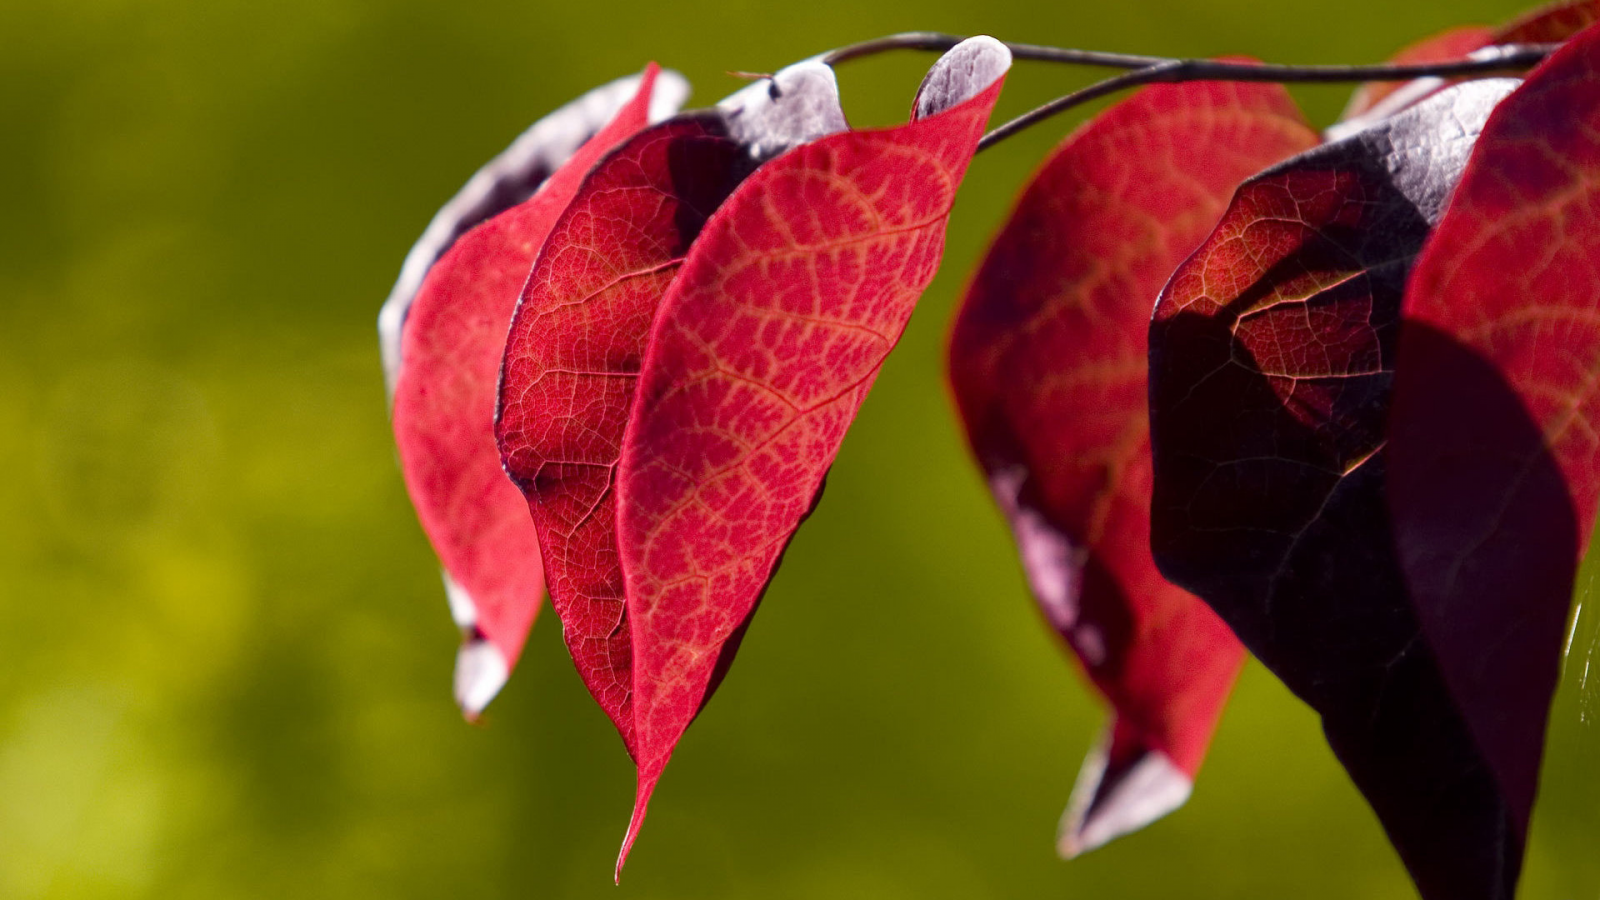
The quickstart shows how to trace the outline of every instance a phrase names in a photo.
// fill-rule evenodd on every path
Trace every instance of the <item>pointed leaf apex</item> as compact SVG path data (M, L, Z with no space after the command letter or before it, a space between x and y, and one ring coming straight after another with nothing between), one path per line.
M1192 792L1192 778L1162 751L1143 748L1118 748L1110 730L1087 756L1062 819L1057 844L1058 855L1070 859L1103 845L1113 839L1140 829L1183 806Z
M453 622L465 634L470 635L478 622L477 604L466 589L450 575L449 570L441 570L442 577L446 592L448 605Z
M662 69L654 62L650 62L645 71L645 76L654 72L655 76L648 106L647 119L649 123L654 124L674 115L683 107L691 93L690 83L679 73L670 69Z
M475 721L489 703L505 685L509 672L505 655L487 640L477 637L464 642L458 653L454 676L454 692L456 701L468 721Z
M655 767L655 772L647 774L643 769L640 769L635 803L627 831L617 859L613 883L620 884L620 874L643 824L651 797L660 777L664 765Z
M809 59L786 67L769 78L764 78L742 88L720 102L717 107L726 120L731 138L748 147L749 156L759 161L769 160L795 147L828 135L849 130L833 69L818 59Z
M1012 64L1012 55L1008 47L996 39L988 36L976 36L963 41L941 56L930 69L920 87L914 102L914 119L926 118L955 107L978 95L1004 76Z
M633 838L652 788L674 747L720 682L792 535L810 513L844 435L939 263L948 213L1001 85L996 81L947 115L894 128L837 133L801 146L755 169L708 218L655 311L614 469L615 530L632 652L633 756L642 763L638 804L623 855ZM719 109L730 134L772 115L760 139L779 143L808 118L783 115L784 104L795 103L797 114L812 110L806 90L835 102L834 77L824 64L809 60L742 90Z

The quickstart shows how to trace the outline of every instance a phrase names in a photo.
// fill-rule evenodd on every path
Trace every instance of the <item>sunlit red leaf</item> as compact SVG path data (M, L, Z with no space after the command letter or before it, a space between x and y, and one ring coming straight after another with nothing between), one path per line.
M1389 495L1399 556L1424 633L1509 806L1518 842L1525 837L1537 783L1549 705L1558 678L1562 636L1578 564L1600 501L1600 130L1600 29L1589 28L1539 67L1490 117L1450 205L1420 259L1406 293L1390 437Z
M640 79L585 98L539 124L476 177L437 217L411 256L381 321L392 348L393 422L404 477L419 518L442 563L453 612L466 637L456 668L456 698L468 716L478 714L499 689L518 657L543 594L544 581L533 523L517 490L504 476L493 438L495 391L506 327L535 253L586 171L607 148L647 124L658 73L653 63ZM670 106L685 94L681 80L672 75L659 84ZM537 186L532 183L554 166L554 174Z
M633 754L632 653L616 539L616 498L613 482L640 362L659 303L708 217L765 155L846 127L832 70L814 61L792 67L735 95L715 110L682 116L644 130L603 158L588 175L546 241L524 289L506 347L496 431L506 470L521 488L538 528L553 603L578 672Z
M638 393L625 434L617 482L618 530L634 651L633 703L640 790L622 857L635 837L655 785L676 743L716 686L791 536L811 508L844 434L938 264L950 205L999 91L1011 54L996 40L982 38L966 41L939 60L919 91L910 125L834 135L792 150L753 173L709 220L662 303L640 371Z
M527 200L550 176L636 96L641 76L632 74L592 90L534 123L503 151L482 167L436 214L404 260L400 274L379 314L380 348L390 403L401 366L401 335L412 304L429 270L460 236L487 219ZM677 110L689 93L688 83L671 70L659 72L649 105L649 121L659 121Z
M1311 151L1244 183L1218 228L1164 289L1150 330L1151 426L1155 478L1151 545L1163 573L1205 599L1255 654L1321 715L1329 743L1375 810L1422 892L1430 900L1510 897L1520 865L1521 841L1512 834L1512 816L1415 613L1396 557L1385 500L1385 433L1404 280L1448 197L1490 108L1517 83L1497 78L1453 86L1352 137Z
M951 339L950 376L973 448L1015 536L1029 583L1047 620L1060 633L1114 709L1113 725L1087 761L1062 825L1061 851L1070 856L1148 823L1185 801L1244 655L1228 628L1204 603L1160 577L1149 551L1150 462L1146 394L1146 339L1152 306L1168 276L1208 235L1238 184L1255 172L1319 142L1281 86L1194 83L1150 87L1108 110L1065 141L1030 183L970 287Z

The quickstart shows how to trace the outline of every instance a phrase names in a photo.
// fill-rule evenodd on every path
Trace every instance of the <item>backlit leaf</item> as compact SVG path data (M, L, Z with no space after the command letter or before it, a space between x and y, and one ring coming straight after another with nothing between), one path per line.
M1061 827L1060 851L1070 856L1149 823L1185 801L1245 653L1225 624L1201 601L1165 580L1155 568L1149 546L1151 478L1147 411L1146 340L1152 305L1169 275L1209 234L1238 184L1256 171L1319 142L1281 86L1193 83L1150 87L1109 109L1063 142L1030 183L970 286L950 342L951 379L972 447L1013 530L1030 586L1044 614L1113 708L1113 720L1101 745L1090 754Z
M394 389L392 417L403 473L419 518L442 563L453 614L465 637L456 670L456 700L470 717L479 713L504 683L521 650L543 594L544 582L534 527L516 488L506 479L493 438L496 384L507 323L536 251L585 172L606 149L645 125L652 108L674 107L687 91L680 78L669 74L659 79L653 63L641 77L607 86L540 122L481 172L442 210L411 254L379 321Z
M622 858L626 856L670 753L723 674L790 538L811 508L851 421L939 263L947 215L1011 61L1009 51L992 39L976 38L957 46L934 65L917 96L911 123L897 128L836 134L797 148L756 170L709 220L660 306L641 368L635 401L625 433L617 481L618 531L634 654L633 703L639 791Z
M476 172L466 184L437 212L403 262L401 273L381 310L378 323L386 386L392 404L394 388L401 366L401 334L411 306L430 268L458 238L479 223L527 200L566 161L617 114L637 93L642 75L626 76L594 89L534 123L507 148ZM683 77L669 70L659 73L649 103L649 120L658 121L674 113L688 96L689 88Z
M640 362L657 308L705 221L763 156L846 127L832 70L816 61L796 65L727 99L718 109L685 115L646 129L602 159L584 181L544 245L518 305L506 349L496 433L507 471L523 492L538 528L551 595L567 644L580 675L633 754L632 653L617 546L614 477Z

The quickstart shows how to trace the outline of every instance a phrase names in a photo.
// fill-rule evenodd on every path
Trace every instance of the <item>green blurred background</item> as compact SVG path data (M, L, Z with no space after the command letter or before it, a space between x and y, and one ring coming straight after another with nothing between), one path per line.
M1053 857L1054 826L1103 713L1032 611L1004 528L967 459L940 379L941 344L957 290L1030 169L1071 124L1054 122L981 156L957 205L945 265L846 444L822 507L797 538L726 685L680 746L620 890L609 879L633 791L627 756L573 672L546 609L520 667L479 728L461 722L448 690L456 641L434 562L402 490L388 431L373 321L407 248L440 203L532 119L592 86L656 59L687 74L704 104L738 86L726 70L768 70L835 45L900 30L933 29L1100 49L1196 56L1242 53L1288 62L1372 62L1410 40L1461 22L1504 20L1520 7L1506 0L1288 0L862 3L429 3L368 0L0 0L0 705L0 898L569 897L657 898L1410 897L1409 883L1373 818L1326 749L1313 717L1255 663L1246 670L1190 804L1156 826L1068 864ZM1524 883L1526 897L1600 897L1593 699L1578 687L1599 631L1583 619L1556 714L1552 755ZM900 120L929 57L911 54L850 64L840 77L856 125ZM1012 114L1085 81L1073 70L1019 65L999 113ZM1315 123L1332 120L1346 89L1297 91Z

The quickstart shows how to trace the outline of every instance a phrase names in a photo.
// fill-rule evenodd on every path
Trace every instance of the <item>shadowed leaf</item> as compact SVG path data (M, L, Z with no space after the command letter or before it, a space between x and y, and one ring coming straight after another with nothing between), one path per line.
M1600 212L1600 30L1590 28L1542 64L1490 117L1445 216L1418 262L1406 295L1390 437L1389 497L1401 565L1425 634L1510 807L1519 842L1526 834L1540 767L1548 709L1559 673L1562 637L1579 561L1600 499Z
M1385 506L1385 435L1401 300L1407 275L1458 177L1488 112L1517 82L1498 78L1453 86L1350 138L1311 151L1245 182L1213 235L1176 273L1161 296L1150 331L1151 425L1155 477L1151 545L1163 573L1207 600L1252 651L1321 716L1330 745L1373 807L1422 892L1430 900L1509 899L1519 869L1522 843L1512 832L1513 817L1450 689L1405 588Z

